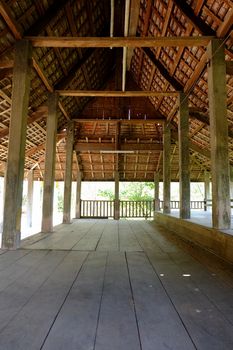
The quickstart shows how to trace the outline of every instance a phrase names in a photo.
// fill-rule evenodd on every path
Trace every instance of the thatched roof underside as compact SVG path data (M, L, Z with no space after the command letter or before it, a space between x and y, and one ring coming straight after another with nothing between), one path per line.
M178 108L176 96L112 98L108 97L59 97L58 133L56 163L56 180L64 180L66 135L65 133L68 121L75 119L75 139L73 163L73 177L75 181L78 169L82 171L84 180L98 180L105 181L114 179L114 173L118 168L121 181L153 181L155 171L160 171L162 179L162 120L169 120L172 126L171 175L173 181L179 179L179 163L177 134ZM57 1L53 0L5 0L0 3L0 167L0 174L4 175L7 158L9 127L11 109L12 71L14 56L14 45L16 41L29 36L77 36L90 37L109 36L110 20L110 1L84 0ZM29 111L28 116L25 168L25 174L33 168L36 179L43 179L46 135L47 93L57 90L73 89L84 90L121 90L121 77L122 49L98 48L34 48ZM189 98L190 114L190 159L191 181L203 180L205 170L210 171L210 139L209 126L206 47L160 47L158 48L135 48L130 55L125 90L184 91ZM226 47L226 61L233 61L233 2L229 0L188 0L184 1L172 0L131 0L131 6L129 34L135 36L193 36L204 35L222 38ZM229 131L228 141L230 156L229 162L233 164L233 72L227 72L227 100ZM115 4L115 15L114 36L124 36L124 12L125 0L117 0ZM110 145L122 144L122 149L135 150L134 153L102 153ZM150 119L161 119L161 123L150 121Z

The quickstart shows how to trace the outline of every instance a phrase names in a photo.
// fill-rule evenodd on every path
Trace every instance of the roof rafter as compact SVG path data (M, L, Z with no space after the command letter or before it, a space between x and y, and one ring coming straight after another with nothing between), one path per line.
M215 36L215 31L206 24L201 18L196 16L192 9L185 1L181 0L173 0L173 1L175 4L183 13L187 18L200 33L204 35Z
M161 74L169 83L176 91L183 91L183 87L175 78L171 76L162 63L157 59L155 57L152 51L148 48L143 48L144 55L145 53L151 61L157 68Z

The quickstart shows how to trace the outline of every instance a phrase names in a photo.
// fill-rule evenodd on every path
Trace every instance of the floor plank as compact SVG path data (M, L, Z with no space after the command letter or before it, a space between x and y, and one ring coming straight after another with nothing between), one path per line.
M143 234L139 238L141 243L144 247L149 259L157 274L160 276L161 282L179 314L184 324L197 348L201 350L212 349L229 349L233 348L233 326L216 305L214 305L206 295L201 291L200 284L191 283L190 274L186 268L186 274L173 262L168 253L164 252L155 252L153 245L149 248L143 244ZM225 285L222 283L222 294L224 294ZM154 235L154 242L155 244L157 235ZM182 250L179 254L183 255ZM217 328L219 332L215 332ZM135 228L136 231L139 227Z
M43 350L81 350L94 349L94 345L100 305L102 294L103 284L107 255L107 253L101 252L92 252L83 266L77 279L67 298L66 302L63 306L60 313L49 334L43 346Z
M145 350L164 349L233 350L233 270L231 266L221 262L215 257L180 240L174 234L150 221L136 220L75 220L71 225L60 225L55 228L55 232L47 235L40 234L24 241L23 249L16 251L1 251L0 258L0 349L6 350L37 349L55 350L59 349L102 350Z
M57 314L64 301L69 290L78 273L87 254L83 252L84 253L69 252L49 277L32 296L11 322L9 322L6 328L1 331L0 336L0 348L7 350L23 350L40 349L42 345L47 333L56 317Z
M140 344L135 315L133 301L130 287L127 267L124 253L116 252L117 253L111 252L108 257L106 272L104 283L103 297L102 300L96 341L95 350L119 350L117 349L126 350L140 350Z
M97 251L118 251L119 249L119 226L113 221L111 221L107 223L104 229L101 237L97 247Z
M156 343L156 348L162 350L171 349L176 350L181 350L196 349L186 330L177 312L154 271L144 253L137 253L127 253L127 258L129 266L130 278L132 285L136 310L137 314L142 346L143 350L154 350Z

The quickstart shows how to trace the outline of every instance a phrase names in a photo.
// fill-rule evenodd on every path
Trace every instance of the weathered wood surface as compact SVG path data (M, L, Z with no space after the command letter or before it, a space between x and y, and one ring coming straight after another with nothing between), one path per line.
M233 349L233 272L231 266L222 263L213 256L206 257L201 250L197 251L183 243L165 229L150 221L122 220L118 222L111 220L76 220L70 225L59 225L53 234L45 235L44 240L40 234L39 240L26 241L28 249L6 252L0 255L0 349L13 350L23 349L28 350L35 349L58 350L65 349L128 350L199 349L203 350L214 349Z

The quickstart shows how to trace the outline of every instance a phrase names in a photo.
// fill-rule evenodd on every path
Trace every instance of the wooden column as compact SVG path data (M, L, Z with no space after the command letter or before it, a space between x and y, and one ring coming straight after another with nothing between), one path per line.
M189 149L189 118L188 97L183 93L179 93L179 111L178 126L179 148L179 175L180 207L180 218L185 219L190 219L190 172Z
M218 39L212 39L207 48L208 58L209 58L208 73L208 89L209 105L210 127L211 160L212 184L212 219L213 227L220 229L229 229L231 222L230 197L229 178L229 164L228 141L228 134L226 86L226 73L225 52L225 48L222 41Z
M34 172L32 169L31 171L29 171L27 180L28 180L27 200L27 223L28 227L32 227L32 222L33 204L33 194L34 176Z
M73 154L74 132L74 124L75 123L71 122L68 125L67 129L66 148L66 167L65 171L64 192L64 197L63 218L63 223L68 224L71 222L71 202L72 180L72 176Z
M209 201L207 200L210 200L210 173L206 171L205 170L204 177L204 183L205 199L205 203L204 210L207 211L208 209L208 204L211 204L207 202Z
M21 234L20 232L21 224L22 199L23 183L24 170L25 152L26 132L28 108L30 89L31 67L31 57L32 53L31 44L25 40L20 40L15 45L15 56L13 72L12 99L10 126L8 153L8 157L5 180L5 191L4 204L3 223L2 248L7 249L15 249L19 247Z
M164 213L169 214L170 212L170 168L171 138L171 134L170 125L166 123L164 124L163 143L163 199L164 203L163 210Z
M81 190L82 176L82 172L78 171L77 174L77 181L76 198L76 218L80 219L81 217Z
M154 175L154 199L155 207L155 211L159 211L160 210L159 195L159 172L155 172Z
M231 164L230 167L230 199L233 200L233 167Z
M115 220L119 220L120 216L120 209L119 192L119 172L115 172L115 192L114 209L114 218Z
M46 131L46 137L45 160L44 185L43 192L42 215L42 232L53 232L53 201L54 189L55 167L56 146L57 124L57 114L58 98L57 94L53 93L49 93L47 102L48 106L48 113Z

